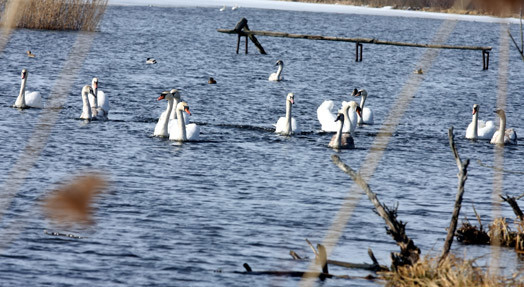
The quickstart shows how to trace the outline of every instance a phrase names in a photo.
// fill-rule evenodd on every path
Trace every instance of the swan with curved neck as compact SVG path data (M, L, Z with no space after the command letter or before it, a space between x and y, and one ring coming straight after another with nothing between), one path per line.
M495 132L490 142L490 143L499 145L503 145L507 144L516 145L517 143L517 137L516 132L512 129L506 129L506 116L504 110L500 109L498 109L494 112L499 115L500 119L499 129Z
M89 120L93 119L92 118L92 114L91 107L89 103L89 95L93 95L93 91L91 87L89 85L85 85L83 88L81 93L83 104L82 115L81 113L80 119Z
M293 133L299 133L299 130L297 126L295 118L292 117L292 106L294 103L294 94L289 92L286 98L286 116L284 117L280 117L276 124L275 125L275 132L284 135L290 135Z
M89 97L92 113L93 118L101 120L107 120L109 111L109 102L103 91L99 90L98 79L96 77L92 79L92 85L91 85L93 92L93 96Z
M358 124L364 124L373 125L374 123L373 112L369 107L365 107L365 103L368 96L367 90L363 89L360 90L354 89L352 95L356 97L361 96L361 98L360 107L362 111L362 115L359 115L358 120Z
M335 132L338 130L338 126L335 120L338 116L332 112L334 108L334 101L328 100L322 103L317 109L317 116L319 121L321 125L321 130L328 132ZM343 132L353 132L356 128L357 120L357 116L361 114L361 109L355 101L351 101L349 102L342 102L342 107L340 111L342 112L347 120L344 123Z
M484 121L478 119L479 115L479 105L474 103L472 113L472 120L467 129L466 134L466 139L491 139L496 130L495 124L491 121L484 122Z
M171 126L171 120L176 120L177 118L176 108L179 102L181 102L181 96L180 92L176 89L173 89L169 91L164 91L162 94L170 93L173 97L174 102L173 103L173 107L171 113L169 117L170 121L169 125ZM183 117L186 124L190 123L189 122L189 118L184 115Z
M336 119L335 118L335 122L339 121L338 128L338 129L336 133L332 138L328 146L335 149L352 149L355 147L353 138L350 133L343 133L343 131L344 121L345 117L343 113L339 112Z
M169 139L177 141L194 141L199 140L200 127L193 123L186 125L184 121L178 119L176 127L170 130ZM176 108L177 118L179 119L183 118L183 113L185 112L190 115L192 114L189 109L189 105L183 101L178 103Z
M43 108L43 105L40 93L38 92L25 92L28 75L28 71L24 68L21 73L21 86L19 94L17 98L13 107L22 109L29 108Z
M161 93L161 94L157 99L157 101L164 100L164 98L168 102L166 110L162 113L155 127L154 134L154 136L161 137L167 137L169 136L168 127L169 118L172 110L174 99L173 95L171 93L167 92L168 93Z
M268 80L271 81L282 81L283 79L282 72L284 64L282 60L278 60L275 65L276 66L278 66L278 69L276 73L273 73L270 75Z

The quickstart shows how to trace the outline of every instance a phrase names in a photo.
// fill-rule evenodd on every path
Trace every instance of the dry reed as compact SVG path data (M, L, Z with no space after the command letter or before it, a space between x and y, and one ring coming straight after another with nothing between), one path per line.
M19 16L14 26L18 28L57 30L72 30L95 31L99 22L100 22L107 6L108 0L22 0L25 2L20 7L21 10L17 13ZM4 15L8 0L0 0L0 12Z
M439 264L439 257L435 257L431 258L427 256L415 264L411 266L406 265L398 268L396 272L394 271L383 272L379 273L386 281L386 286L453 286L477 286L481 287L494 286L524 286L524 282L520 278L515 275L510 278L490 274L482 268L475 266L475 260L465 260L450 254L447 258Z

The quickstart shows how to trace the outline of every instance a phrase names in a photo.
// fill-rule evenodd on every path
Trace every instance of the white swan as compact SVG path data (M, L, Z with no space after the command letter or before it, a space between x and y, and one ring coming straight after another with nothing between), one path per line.
M373 111L368 107L365 107L365 103L368 95L367 91L364 89L359 90L355 89L354 90L352 94L352 95L356 97L361 96L361 100L360 107L362 111L362 115L358 117L358 124L364 124L373 125L374 123Z
M334 106L334 102L330 100L323 102L317 109L317 117L321 125L321 130L328 132L335 132L338 130L338 126L335 121L337 116L332 112ZM343 132L349 132L353 133L355 131L357 123L357 116L361 114L361 110L357 103L353 101L348 102L342 102L342 107L340 111L348 120L344 121Z
M223 7L218 10L221 11L221 12L226 10L226 6L224 5Z
M177 125L172 126L171 130L169 132L169 139L177 141L195 141L199 140L200 127L194 123L185 125L184 121L177 121ZM177 117L179 119L183 117L184 110L187 114L191 115L188 104L183 101L178 104L176 109Z
M82 115L81 113L80 119L91 120L92 118L92 114L91 107L89 103L89 95L93 95L93 91L91 87L92 86L86 85L83 88L81 93L83 104Z
M166 110L162 113L155 127L154 132L154 136L161 137L168 137L169 135L168 125L170 114L171 114L174 100L174 97L172 93L168 92L163 92L158 98L157 100L161 100L166 99L168 102Z
M233 12L234 11L238 9L239 7L236 5L232 7Z
M328 146L335 149L351 149L355 148L353 138L350 133L343 133L344 119L345 117L343 113L338 113L337 117L334 122L339 121L338 128L336 133L332 138Z
M22 109L29 108L42 108L44 107L41 96L39 92L29 92L25 91L27 78L28 76L28 71L24 68L21 73L21 86L19 94L15 103L13 107Z
M91 105L92 115L93 119L106 120L108 119L109 107L109 101L106 96L104 92L98 89L98 78L92 78L92 84L91 86L93 90L93 95L90 94L89 101Z
M474 103L472 113L472 120L467 129L466 134L466 139L491 139L496 130L496 128L493 121L488 121L484 122L484 121L478 119L479 113L479 105Z
M156 64L157 62L155 59L151 58L147 58L146 60L146 64Z
M277 72L270 75L268 79L270 81L282 81L283 79L282 72L284 64L282 60L278 60L275 65L275 66L279 66Z
M275 132L284 135L290 135L293 133L299 133L300 131L297 126L296 120L292 116L292 106L294 103L294 94L289 92L286 98L286 116L284 117L280 117L275 125Z
M181 102L181 96L180 92L176 89L173 89L168 92L169 91L165 91L161 94L167 93L171 93L173 97L173 105L169 118L168 129L171 130L171 125L176 125L177 117L176 108L179 102ZM189 124L189 117L187 117L185 113L183 116L185 124Z
M498 114L500 118L500 122L499 129L496 131L491 139L491 144L496 144L500 145L509 144L516 145L517 143L517 136L516 132L512 129L506 129L506 118L504 110L500 109L497 109L496 112Z

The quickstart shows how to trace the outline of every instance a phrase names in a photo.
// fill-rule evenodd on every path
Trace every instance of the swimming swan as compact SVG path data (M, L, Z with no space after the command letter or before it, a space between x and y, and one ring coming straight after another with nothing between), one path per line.
M156 99L159 101L164 99L168 102L166 110L161 114L157 123L154 130L154 136L161 137L167 137L169 136L168 127L168 123L170 115L172 111L173 104L174 98L173 94L169 92L164 92Z
M339 122L338 127L337 133L333 136L328 146L335 149L351 149L355 148L353 138L350 133L343 133L344 119L345 118L343 113L338 113L335 122L337 121Z
M155 59L151 58L147 58L146 60L146 64L156 64L157 62Z
M94 95L91 86L87 85L86 84L83 88L81 93L83 104L82 115L81 113L80 119L89 120L93 119L92 118L92 114L91 107L89 103L89 95L95 96Z
M169 133L169 139L177 141L195 141L199 140L200 128L199 126L193 123L186 125L184 121L177 121L177 125L173 125ZM183 101L178 104L176 108L177 118L183 118L183 114L184 110L187 114L191 115L188 104Z
M91 105L92 115L93 119L106 120L108 119L109 107L109 102L104 92L98 89L98 78L92 78L92 84L91 86L93 90L93 94L89 96L89 101Z
M275 65L275 66L279 66L277 72L270 75L268 80L271 81L282 81L283 79L282 72L284 64L282 60L278 60Z
M500 118L500 122L499 129L496 131L491 139L491 144L505 145L506 144L516 145L517 143L517 136L516 132L512 129L506 129L506 118L504 110L500 109L498 109L494 112L498 114Z
M280 117L275 125L275 132L284 135L290 135L293 133L298 133L300 132L297 126L295 118L292 117L292 106L294 103L294 94L289 92L286 98L286 116L284 117Z
M335 132L338 130L338 126L335 121L337 117L332 111L334 107L334 101L328 100L322 103L317 109L317 117L321 125L321 130L328 132ZM353 101L348 102L342 102L342 107L340 111L344 114L345 118L349 120L344 121L343 132L349 132L353 133L355 131L357 123L357 116L361 114L361 110L357 103Z
M362 111L362 115L358 117L358 124L365 124L372 125L374 124L373 111L368 107L364 106L368 95L367 91L364 89L359 90L355 89L354 90L352 94L352 95L356 97L361 96L361 100L360 107Z
M466 139L491 139L496 130L496 128L493 121L489 121L485 122L478 119L479 113L479 105L474 103L472 113L472 120L468 127L466 131Z
M28 75L28 71L24 68L21 73L21 86L19 94L17 98L13 107L22 109L29 108L43 108L42 98L39 92L29 92L25 91L26 83Z

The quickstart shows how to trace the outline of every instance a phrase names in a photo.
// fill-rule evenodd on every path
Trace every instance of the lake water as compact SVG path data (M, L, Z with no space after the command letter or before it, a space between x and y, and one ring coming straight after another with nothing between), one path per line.
M3 230L20 218L25 218L22 232L1 251L0 279L3 285L104 286L296 286L300 279L239 275L232 271L243 271L242 263L248 262L254 270L305 270L309 262L293 261L288 254L291 249L303 256L313 256L303 238L320 243L353 182L331 162L330 156L336 152L326 146L333 135L321 132L315 109L325 100L346 101L354 87L368 89L368 104L375 112L375 125L359 127L355 137L356 149L336 153L356 170L363 162L374 138L405 83L425 53L424 49L364 44L364 62L354 62L354 44L277 38L258 37L269 55L260 55L250 43L250 54L235 54L236 36L217 33L216 28L232 28L244 16L252 29L351 37L373 37L385 40L425 43L432 41L443 20L344 14L333 14L253 9L219 12L217 8L112 7L108 8L92 46L43 151L0 223ZM399 219L408 223L407 231L424 254L440 252L455 199L457 169L448 145L447 129L454 125L461 157L471 159L461 218L474 218L473 204L486 224L492 220L493 169L480 166L476 160L493 165L494 147L485 141L472 142L464 138L474 102L481 105L480 118L494 120L498 83L499 43L501 24L460 21L445 44L458 45L493 46L489 71L482 71L481 51L442 50L426 74L369 184L383 202L391 206L399 202ZM15 30L0 58L0 89L1 129L0 182L4 182L31 134L41 111L32 109L22 111L11 108L18 94L21 68L29 69L28 90L39 90L46 101L75 40L75 32ZM43 217L37 202L59 184L87 171L102 171L111 183L107 193L97 202L96 225L88 229L59 230ZM389 253L399 249L385 232L383 220L373 212L371 204L363 195L330 259L368 263L367 248L371 247L381 264L390 265ZM167 103L156 100L161 91L178 87L193 112L191 120L201 126L201 141L179 144L152 136L156 121ZM509 125L524 135L523 64L511 46L506 110ZM96 76L111 103L110 121L86 123L78 119L81 113L81 88ZM285 97L288 92L295 92L294 115L303 132L288 138L274 134L273 125L285 112ZM524 146L505 146L504 169L523 171ZM458 254L473 257L489 255L490 247L468 247L455 243L452 249ZM502 249L502 267L511 272L523 266L512 249ZM517 196L521 174L504 173L504 191ZM283 83L267 81L278 58L285 62ZM373 285L379 284L360 279L325 281L324 286ZM370 272L331 267L332 274L364 276ZM86 237L78 239L45 235L44 230L60 231ZM502 204L502 216L515 218L508 204ZM156 58L158 65L145 65L146 57ZM207 85L208 77L216 78L218 85ZM24 51L31 50L38 57L28 58Z

